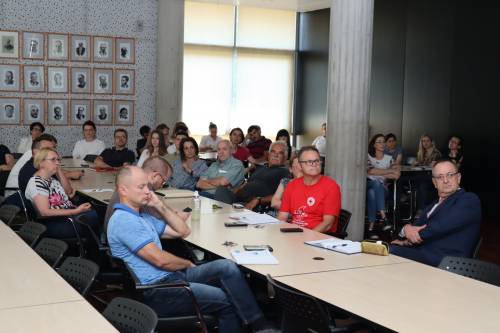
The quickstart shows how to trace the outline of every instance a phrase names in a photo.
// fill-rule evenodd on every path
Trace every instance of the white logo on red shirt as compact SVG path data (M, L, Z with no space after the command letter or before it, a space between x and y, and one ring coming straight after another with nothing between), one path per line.
M313 197L308 197L307 200L307 205L310 207L314 205L315 203L315 198Z

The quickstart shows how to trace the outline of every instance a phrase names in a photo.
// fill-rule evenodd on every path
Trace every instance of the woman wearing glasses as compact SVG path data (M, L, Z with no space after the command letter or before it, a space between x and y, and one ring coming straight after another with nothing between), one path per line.
M180 158L174 161L172 166L173 170L172 177L169 182L170 185L177 188L184 189L195 190L196 183L198 182L200 176L208 167L205 161L198 158L199 149L196 141L191 136L186 138L182 139L179 145L180 154Z
M137 164L138 167L143 167L144 161L150 157L157 156L164 157L167 153L167 149L163 133L158 130L154 130L148 137L146 145L144 149L141 154Z
M85 220L89 227L98 232L98 218L96 213L92 208L90 203L86 203L76 206L70 201L70 197L65 191L62 185L55 176L60 166L60 159L57 151L51 148L43 148L35 155L33 163L37 170L33 177L31 177L27 185L25 193L26 198L31 201L34 207L40 216L47 217L59 217L85 214ZM44 222L47 227L46 236L57 238L71 238L76 236L72 225L66 219L55 219ZM77 228L82 235L88 232L80 224L76 224ZM74 196L74 193L69 194Z
M399 169L393 164L393 160L391 156L384 153L385 147L385 138L383 134L377 134L371 138L368 146L367 183L367 206L369 226L369 233L373 232L378 212L380 216L380 221L384 226L384 228L387 227L387 222L385 204L386 190L385 183L387 179L398 179L400 175Z

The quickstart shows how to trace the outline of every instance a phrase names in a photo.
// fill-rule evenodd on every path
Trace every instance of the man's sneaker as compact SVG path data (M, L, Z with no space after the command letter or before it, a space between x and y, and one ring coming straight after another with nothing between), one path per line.
M383 231L387 231L393 228L392 227L392 226L390 222L386 219L381 219L380 222L382 226L381 229Z

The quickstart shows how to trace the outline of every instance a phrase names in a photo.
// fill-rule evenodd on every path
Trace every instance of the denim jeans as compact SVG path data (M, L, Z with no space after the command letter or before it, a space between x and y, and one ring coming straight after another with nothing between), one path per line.
M383 183L377 180L367 179L367 201L368 221L371 223L376 221L376 215L377 211L385 210L385 199L386 191Z
M189 282L192 290L203 314L213 314L218 318L219 326L219 332L239 332L241 328L240 319L245 325L264 317L240 270L231 260L221 259L181 271L172 273L160 282ZM144 292L145 302L155 310L160 317L188 315L194 314L194 307L186 291L182 289L152 289Z

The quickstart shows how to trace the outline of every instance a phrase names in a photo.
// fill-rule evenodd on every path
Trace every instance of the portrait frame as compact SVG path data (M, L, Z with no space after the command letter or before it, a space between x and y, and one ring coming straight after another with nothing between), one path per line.
M102 63L113 63L114 59L114 38L107 36L93 36L92 59L93 62ZM105 54L103 50L107 50Z
M71 67L71 93L76 94L90 94L92 91L92 80L91 69L87 67ZM81 81L82 76L83 76L86 81ZM83 83L86 85L82 88Z
M115 74L114 83L115 90L115 94L126 95L135 95L135 69L115 69L114 74ZM128 77L127 85L126 88L122 79L126 77Z
M115 126L132 126L134 121L134 113L135 101L131 100L114 100L113 122ZM122 112L126 107L127 113L127 117L123 118Z
M19 125L21 121L21 113L20 109L21 105L20 102L20 98L6 97L0 97L0 125ZM9 105L11 108L7 109ZM6 113L9 112L9 114Z
M20 48L19 33L18 31L0 30L0 58L19 59L20 54L19 49Z
M70 60L78 62L90 62L91 58L91 37L87 35L71 35Z
M68 46L68 34L62 33L47 33L47 60L68 60L69 53Z
M15 92L20 92L22 89L22 83L21 66L13 64L0 64L0 91Z
M46 105L47 101L45 99L29 98L24 98L22 103L23 107L23 125L29 125L34 122L45 123L46 110L47 106ZM35 119L32 112L33 106L38 106L38 115Z
M135 38L128 38L117 37L115 40L115 63L120 64L135 64Z
M22 57L25 59L37 60L38 59L43 60L45 57L45 33L41 32L24 31L22 35L22 45L23 43L22 52Z
M46 88L45 79L45 71L44 66L38 65L23 65L23 72L24 92L45 92ZM36 73L36 77L32 74Z
M68 100L64 99L47 99L47 124L54 126L68 126ZM56 113L56 107L60 107L60 114L59 117Z
M93 94L113 94L113 69L109 68L93 68Z
M47 69L47 92L52 93L68 93L68 67L62 66L48 66Z
M111 126L113 123L113 102L110 98L109 100L93 100L92 107L93 111L92 114L92 118L93 122L97 125L104 126ZM104 107L105 109L105 118L103 118L104 112L103 114L101 109Z
M87 121L92 120L92 110L91 112L92 105L91 100L87 99L72 99L70 102L70 125L81 125ZM80 117L82 111L81 108L84 108L83 112L85 113L83 118Z

